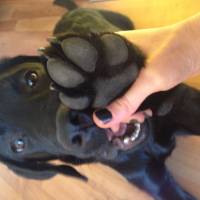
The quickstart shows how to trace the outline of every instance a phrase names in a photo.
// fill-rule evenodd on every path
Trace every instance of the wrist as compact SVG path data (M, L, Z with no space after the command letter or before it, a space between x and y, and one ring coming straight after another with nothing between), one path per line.
M200 73L200 58L199 54L200 50L200 14L198 14L196 15L191 17L178 24L177 25L177 30L178 34L177 35L180 39L183 44L185 44L185 48L187 53L188 60L191 62L188 62L188 67L190 70L190 74L191 76L196 75L199 73Z
M160 46L161 43L166 40L166 39L173 30L173 26L167 26L163 27L153 28L146 29L142 29L127 31L121 31L116 33L119 34L124 37L130 42L138 46L145 54L149 54L150 53L154 50L156 46Z

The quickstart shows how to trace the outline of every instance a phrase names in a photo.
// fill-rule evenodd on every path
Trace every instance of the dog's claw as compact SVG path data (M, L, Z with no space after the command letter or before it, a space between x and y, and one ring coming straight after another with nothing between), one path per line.
M138 60L144 60L143 54L130 43L122 37L113 33L103 33L105 34L77 35L63 35L61 36L48 38L50 45L43 54L48 59L47 64L47 71L53 82L57 85L62 87L62 95L60 95L61 101L67 106L74 109L85 109L90 105L94 108L105 106L113 99L117 97L126 87L132 83L143 63L140 66L137 61ZM128 60L131 55L137 56L137 60Z
M43 54L45 51L45 47L41 47L37 49L38 52Z
M48 42L53 43L57 43L58 41L56 37L48 37L47 40Z
M54 83L51 83L49 87L50 90L53 91L57 91L57 90Z

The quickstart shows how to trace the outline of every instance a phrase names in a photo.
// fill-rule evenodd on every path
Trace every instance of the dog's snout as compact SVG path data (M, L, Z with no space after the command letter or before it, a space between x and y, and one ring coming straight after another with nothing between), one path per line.
M74 145L78 146L82 146L83 141L81 136L82 135L78 134L73 137L72 138L71 143Z
M94 123L92 119L92 117L89 113L77 111L70 111L69 115L69 119L72 124L79 127L81 129L89 127L93 125L94 125Z
M84 148L89 144L92 139L93 135L93 132L89 129L91 128L86 128L86 129L75 131L69 132L68 139L69 144L74 148Z
M107 139L104 133L103 129L98 128L93 121L92 116L93 110L85 110L81 111L73 110L67 110L65 106L61 107L57 116L57 120L58 130L57 134L58 140L63 146L65 148L69 151L69 149L72 153L80 155L80 153L84 153L89 152L93 149L97 149L103 144L107 141Z
M89 132L90 127L94 126L91 115L88 113L79 111L71 110L68 114L70 125L74 128L70 130L68 134L68 138L71 145L75 147L79 147L79 148L85 145L85 143L89 142L89 141L91 138L92 137L90 131Z

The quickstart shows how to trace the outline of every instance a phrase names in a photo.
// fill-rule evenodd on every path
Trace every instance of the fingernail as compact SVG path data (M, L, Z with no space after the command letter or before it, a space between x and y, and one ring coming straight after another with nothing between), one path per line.
M105 124L106 124L111 121L112 117L112 115L110 111L106 109L102 109L95 111L95 113L96 117L100 120Z
M149 111L150 112L147 111L143 113L145 117L145 118L149 118L152 117L153 113L152 115L152 110L151 112Z

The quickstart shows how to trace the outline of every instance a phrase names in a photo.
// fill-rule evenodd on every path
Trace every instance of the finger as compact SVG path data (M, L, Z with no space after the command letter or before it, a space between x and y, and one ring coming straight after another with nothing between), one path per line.
M149 78L142 75L136 81L124 96L116 100L107 107L107 109L96 111L94 115L93 116L94 121L99 127L104 128L111 128L122 122L124 122L129 118L130 118L133 113L137 110L140 105L148 95L152 94L154 90L149 81ZM138 115L138 119L142 121L141 115Z

